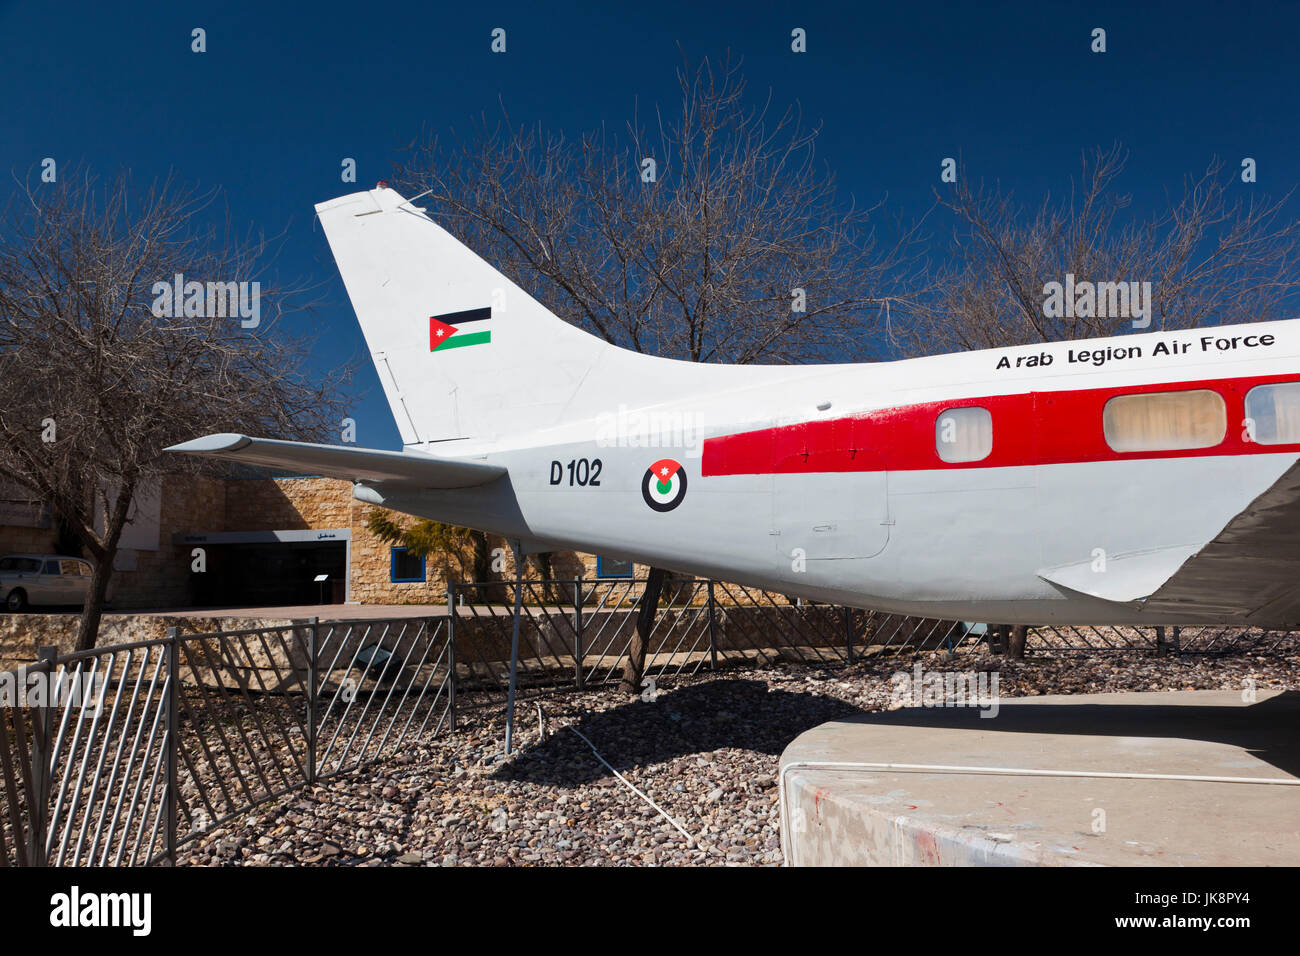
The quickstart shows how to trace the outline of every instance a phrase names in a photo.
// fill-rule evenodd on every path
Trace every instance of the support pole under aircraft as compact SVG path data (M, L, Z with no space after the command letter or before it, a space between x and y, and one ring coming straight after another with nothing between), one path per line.
M663 568L651 567L639 604L635 631L630 641L620 687L621 691L632 694L639 694L643 685L645 659L655 623L662 588L666 573Z
M514 715L521 612L522 608L522 594L523 552L521 544L518 540L510 540L510 546L514 555L515 575L514 604L512 626L511 648L504 753L508 757L512 754Z

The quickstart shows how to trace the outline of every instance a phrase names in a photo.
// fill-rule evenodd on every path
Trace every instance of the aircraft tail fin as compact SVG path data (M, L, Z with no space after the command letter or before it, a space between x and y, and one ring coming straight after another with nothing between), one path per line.
M560 422L583 380L606 353L614 352L649 363L665 361L623 352L559 319L392 189L382 185L376 189L341 197L315 206L357 316L405 445L465 438L484 439L544 427Z

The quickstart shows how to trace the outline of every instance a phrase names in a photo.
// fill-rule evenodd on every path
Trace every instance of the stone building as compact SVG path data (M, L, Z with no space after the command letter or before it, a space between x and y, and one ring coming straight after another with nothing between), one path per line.
M114 609L281 606L332 603L437 604L446 601L446 575L456 565L436 555L423 561L376 538L366 524L373 507L353 499L348 481L317 477L263 478L202 478L169 476L138 494L116 563L110 595ZM47 511L15 489L0 487L0 553L55 553L55 535ZM628 565L563 551L551 557L555 577L626 577ZM503 574L514 573L507 547Z

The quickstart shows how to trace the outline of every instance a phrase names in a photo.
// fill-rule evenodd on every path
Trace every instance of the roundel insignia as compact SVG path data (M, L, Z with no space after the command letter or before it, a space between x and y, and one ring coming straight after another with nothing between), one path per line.
M681 464L674 459L666 458L655 462L648 468L642 480L642 493L647 506L658 512L668 512L680 505L685 496L687 485L687 475Z

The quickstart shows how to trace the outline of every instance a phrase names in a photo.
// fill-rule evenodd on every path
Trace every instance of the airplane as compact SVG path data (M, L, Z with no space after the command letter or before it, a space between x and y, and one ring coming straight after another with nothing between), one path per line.
M350 480L357 500L502 536L526 552L572 549L822 601L923 617L1041 625L1299 625L1300 609L1300 320L1148 333L863 364L772 366L696 364L627 351L562 321L392 189L382 185L315 206L401 434L402 451L301 443L231 434L207 435L168 450Z

